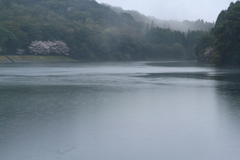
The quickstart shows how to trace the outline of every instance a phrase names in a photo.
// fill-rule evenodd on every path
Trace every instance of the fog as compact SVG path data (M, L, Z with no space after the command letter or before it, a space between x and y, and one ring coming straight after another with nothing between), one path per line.
M123 0L119 1L115 0L97 0L97 2L102 3L106 3L114 6L118 6L124 8L122 9L131 10L136 10L146 15L151 16L164 20L180 20L178 21L187 20L192 20L194 21L198 19L203 19L206 21L211 22L215 22L218 15L221 11L227 9L230 3L236 1L228 0L204 0L200 1L194 0L174 0L170 1L164 0L149 0L145 1L133 0Z

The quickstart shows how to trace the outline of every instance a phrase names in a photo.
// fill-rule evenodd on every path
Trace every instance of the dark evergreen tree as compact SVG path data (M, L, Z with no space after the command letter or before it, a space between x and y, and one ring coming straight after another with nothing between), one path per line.
M240 1L235 2L237 3L231 3L228 9L221 12L218 17L217 20L215 28L212 29L211 34L211 38L205 39L208 37L203 37L199 42L195 50L199 60L204 60L209 59L209 62L222 65L228 64L235 65L240 65ZM209 47L213 48L212 49L209 55ZM208 42L210 41L211 43Z

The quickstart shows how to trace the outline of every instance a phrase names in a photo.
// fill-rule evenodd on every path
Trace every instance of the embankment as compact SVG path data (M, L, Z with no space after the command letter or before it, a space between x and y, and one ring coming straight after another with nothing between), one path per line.
M63 56L44 56L28 55L10 55L4 56L6 55L2 55L1 57L0 55L0 63L15 63L32 62L77 62L77 60L67 57Z

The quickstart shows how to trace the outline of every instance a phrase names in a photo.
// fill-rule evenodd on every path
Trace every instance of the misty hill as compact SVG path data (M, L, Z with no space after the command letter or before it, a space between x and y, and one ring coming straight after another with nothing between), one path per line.
M136 60L159 59L193 58L193 48L199 38L207 33L204 31L189 31L186 33L179 31L175 31L168 28L162 28L152 25L148 25L142 21L137 20L136 16L126 12L117 12L107 6L100 4L93 0L4 0L0 0L0 50L1 54L51 54L49 55L59 54L59 49L58 44L66 44L69 49L65 50L70 57L82 60ZM31 48L42 50L34 53Z
M225 10L221 11L216 21L216 25L215 26L210 33L202 37L200 41L197 44L195 51L199 61L209 62L210 63L222 65L240 65L240 1L233 3L233 1L230 5L227 10Z
M125 10L120 7L115 7L107 4L103 4L107 6L108 6L116 12L119 13L127 13L133 16L133 17L136 21L145 23L151 25L155 27L165 28L167 29L176 30L184 32L188 32L188 30L196 31L197 30L210 31L212 27L213 28L215 24L210 22L206 22L202 19L201 19L194 21L190 21L186 20L182 21L170 20L161 20L154 17L144 15L137 11L131 10Z

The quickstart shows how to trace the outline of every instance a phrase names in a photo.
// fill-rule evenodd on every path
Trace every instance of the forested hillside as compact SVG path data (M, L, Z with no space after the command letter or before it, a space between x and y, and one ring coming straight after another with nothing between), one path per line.
M203 37L197 44L195 51L199 61L207 62L220 65L240 65L240 0L235 3L232 2L227 10L223 10L219 15L217 19L215 27L214 27L210 33L204 36Z
M189 31L186 33L158 27L150 25L144 22L135 20L131 14L123 12L119 13L113 11L110 7L100 4L93 0L0 0L0 54L4 55L25 54L61 54L82 60L137 60L158 59L193 58L193 48L199 38L208 32L202 31Z
M198 30L209 31L214 27L214 23L204 21L203 19L199 19L195 21L183 20L185 21L169 20L161 20L154 17L148 16L142 14L137 11L131 10L125 10L120 7L116 7L108 5L109 4L103 4L107 6L108 6L112 9L118 13L128 13L133 16L135 20L139 22L143 22L146 24L148 24L153 27L158 27L167 29L176 30L184 32L188 32L188 30L194 31Z

